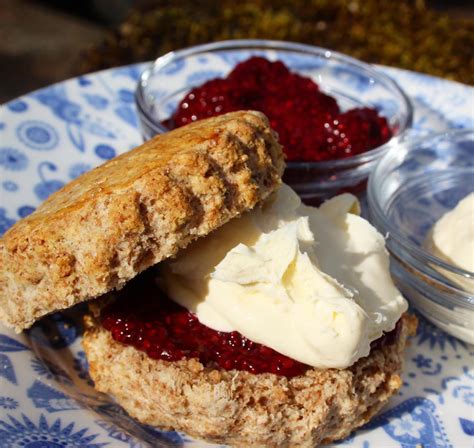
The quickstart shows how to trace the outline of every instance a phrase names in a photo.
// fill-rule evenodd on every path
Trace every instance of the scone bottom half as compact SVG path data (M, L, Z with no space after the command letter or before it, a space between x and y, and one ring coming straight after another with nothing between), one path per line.
M403 354L408 336L415 333L417 319L404 314L394 330L373 343L371 353L347 369L316 369L285 357L266 347L253 343L237 333L219 333L198 323L194 316L162 296L155 300L159 293L153 280L157 274L152 270L139 277L117 294L112 294L102 300L91 302L83 342L90 368L90 374L98 391L113 395L123 408L142 423L183 431L192 436L213 442L241 446L314 446L342 439L369 420L402 385Z
M258 112L240 111L197 122L156 137L140 146L115 158L79 177L52 195L30 215L18 222L6 232L0 241L0 321L18 331L28 328L38 319L52 312L64 309L122 287L139 273L151 266L174 255L196 238L206 235L223 224L260 204L280 185L284 166L282 150L265 116Z

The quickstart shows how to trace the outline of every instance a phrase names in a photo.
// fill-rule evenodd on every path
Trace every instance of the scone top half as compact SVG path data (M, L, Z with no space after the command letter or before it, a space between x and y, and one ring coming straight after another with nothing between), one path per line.
M175 254L196 238L206 235L226 222L261 203L279 186L284 168L282 149L264 114L251 111L240 111L197 122L161 135L81 176L48 198L35 212L15 224L0 240L0 320L17 331L28 328L38 319L47 314L99 296L123 285L145 269Z

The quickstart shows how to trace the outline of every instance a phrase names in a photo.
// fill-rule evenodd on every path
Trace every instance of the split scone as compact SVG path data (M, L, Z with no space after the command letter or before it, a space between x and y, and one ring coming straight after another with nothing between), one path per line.
M305 206L291 188L280 183L284 165L281 148L264 115L254 112L236 112L196 123L165 134L83 176L51 197L38 211L12 228L0 242L0 318L20 331L44 314L90 299L83 343L96 389L111 394L134 417L144 423L183 431L209 441L240 446L312 446L341 439L369 420L402 385L400 377L407 337L415 332L416 320L406 314L407 304L391 280L383 237L359 213L358 199L348 194L335 197L318 208Z

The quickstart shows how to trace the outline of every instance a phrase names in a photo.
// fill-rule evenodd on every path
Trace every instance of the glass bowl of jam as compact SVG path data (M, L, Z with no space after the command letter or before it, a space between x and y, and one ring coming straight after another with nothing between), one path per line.
M469 343L474 344L474 136L474 130L454 130L443 133L406 141L388 152L382 157L369 178L367 193L371 221L386 238L386 246L391 256L391 271L398 288L423 315L446 332Z
M370 65L329 50L308 45L268 40L232 40L197 46L167 54L159 58L141 75L136 92L136 102L142 134L145 139L196 120L236 110L258 110L266 114L277 133L285 151L287 162L284 181L293 187L304 200L311 202L318 202L345 191L357 193L365 191L368 175L379 157L391 146L398 142L412 123L412 107L407 97L393 80Z

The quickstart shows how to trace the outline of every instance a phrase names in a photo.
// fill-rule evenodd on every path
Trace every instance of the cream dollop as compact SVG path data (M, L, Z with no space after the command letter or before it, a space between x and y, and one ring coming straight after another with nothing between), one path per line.
M359 216L359 204L354 196L345 194L328 201L318 208L305 206L290 187L283 185L272 202L228 223L205 238L194 243L176 259L165 263L162 272L162 286L172 299L196 314L201 323L218 331L237 331L251 340L265 345L300 362L319 368L346 368L362 357L369 355L371 342L394 328L401 315L407 308L407 304L391 280L383 237L365 220Z
M463 269L472 273L474 272L474 192L462 199L453 210L445 214L436 222L428 236L425 246L432 253L446 262L452 265ZM474 279L470 278L465 278L459 275L444 270L441 272L469 293L474 294Z

